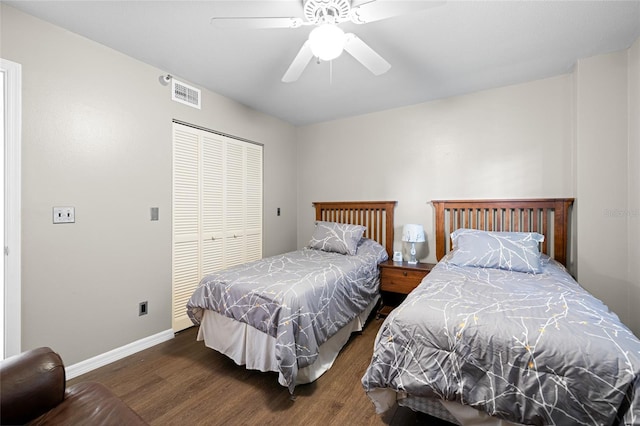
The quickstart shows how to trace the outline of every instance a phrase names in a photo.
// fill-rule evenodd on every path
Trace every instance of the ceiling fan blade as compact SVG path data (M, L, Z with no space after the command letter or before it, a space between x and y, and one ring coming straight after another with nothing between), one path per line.
M399 1L395 0L365 0L354 4L350 12L350 17L353 23L362 24L377 21L418 11L442 5L446 2L445 1L427 0Z
M388 71L392 67L389 63L364 42L353 33L346 34L345 50L361 63L375 75L380 75Z
M210 21L211 24L217 28L224 29L258 29L281 28L296 28L301 26L305 23L301 18L289 17L213 17Z
M282 82L288 83L296 81L300 76L306 67L313 57L313 54L311 50L309 41L305 41L305 42L289 67L282 78Z

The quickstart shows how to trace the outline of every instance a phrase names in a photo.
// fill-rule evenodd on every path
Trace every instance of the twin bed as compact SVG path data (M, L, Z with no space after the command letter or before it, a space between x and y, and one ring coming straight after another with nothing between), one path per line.
M204 340L205 345L222 353L249 369L278 372L279 382L293 394L296 385L314 381L332 365L340 350L347 342L352 332L360 331L379 298L379 273L377 265L388 258L393 249L393 225L394 201L376 202L314 202L317 224L309 244L306 248L227 269L204 277L187 304L187 313L194 323L200 325L198 339Z
M377 335L371 363L362 379L363 387L380 413L397 403L460 424L610 425L615 424L638 424L640 420L640 342L604 304L578 285L566 271L568 215L573 199L537 199L529 200L433 201L436 212L436 254L439 262L417 288L386 318Z
M384 321L376 339L371 362L362 379L363 388L380 414L397 404L460 424L638 424L640 420L640 342L604 304L578 285L567 272L570 199L535 199L527 200L433 201L436 213L436 256L439 262L418 287ZM279 382L293 393L296 385L316 380L332 364L352 332L360 330L379 299L378 263L388 258L393 251L393 210L396 202L315 203L317 226L306 249L231 268L205 277L188 303L188 315L200 326L198 339L247 368L279 373Z

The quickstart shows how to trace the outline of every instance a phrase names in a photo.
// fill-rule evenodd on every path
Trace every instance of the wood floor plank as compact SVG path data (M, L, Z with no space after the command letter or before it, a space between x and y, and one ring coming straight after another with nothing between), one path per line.
M361 333L353 334L331 369L313 383L296 387L296 401L291 400L288 389L278 384L277 374L248 370L196 340L197 329L193 327L177 334L175 338L73 379L69 384L85 381L99 381L107 386L152 425L286 425L409 425L416 424L445 425L449 424L402 407L396 407L382 416L376 414L373 405L364 392L360 380L370 362L374 339L382 321L371 319Z

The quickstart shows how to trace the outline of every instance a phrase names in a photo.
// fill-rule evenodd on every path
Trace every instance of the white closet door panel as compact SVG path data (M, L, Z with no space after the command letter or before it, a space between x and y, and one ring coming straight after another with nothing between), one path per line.
M227 232L235 232L236 235L242 235L244 227L244 197L244 144L232 140L228 140L226 145L225 160L225 227Z
M224 197L223 185L224 171L224 141L220 138L206 132L202 132L202 177L201 181L202 195L202 208L201 212L202 224L202 231L204 239L217 238L222 238L224 208L223 203Z
M192 325L186 313L186 303L198 284L201 275L200 268L200 172L200 143L198 131L185 126L174 124L173 129L173 199L172 220L173 234L172 257L172 327L176 332Z
M246 217L245 228L257 230L262 228L263 196L263 159L262 155L263 151L262 147L254 145L250 145L246 147L246 171L245 175L246 189L246 193L245 197L246 201L245 210Z
M182 329L192 325L186 313L186 305L188 300L198 284L200 278L199 265L199 245L197 240L192 242L174 243L173 252L172 293L172 327L176 330Z

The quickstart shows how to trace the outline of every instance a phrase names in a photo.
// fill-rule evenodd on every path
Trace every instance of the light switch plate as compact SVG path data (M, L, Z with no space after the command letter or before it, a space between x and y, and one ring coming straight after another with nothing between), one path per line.
M53 207L53 224L64 223L75 223L75 207Z

